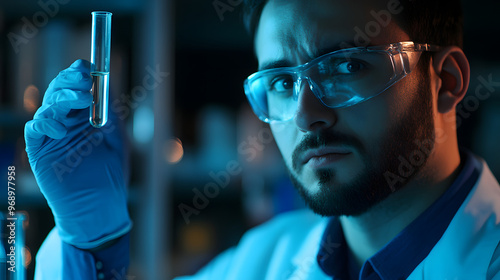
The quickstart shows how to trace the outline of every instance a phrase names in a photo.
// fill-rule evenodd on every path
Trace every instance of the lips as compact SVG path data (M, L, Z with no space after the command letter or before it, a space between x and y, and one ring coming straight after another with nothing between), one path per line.
M311 162L315 164L315 165L328 163L334 161L338 160L342 158L347 155L351 154L351 151L345 148L341 147L323 147L319 148L316 148L308 150L302 154L300 162L304 165Z

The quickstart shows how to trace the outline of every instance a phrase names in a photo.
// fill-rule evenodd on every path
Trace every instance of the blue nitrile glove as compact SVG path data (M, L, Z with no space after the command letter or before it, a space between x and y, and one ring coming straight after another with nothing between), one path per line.
M57 230L62 240L79 248L88 249L97 247L128 232L132 228L127 208L127 172L123 136L117 116L110 110L108 123L100 129L93 128L89 122L89 107L92 103L90 69L90 62L83 60L77 60L68 68L61 72L50 84L45 94L42 105L35 114L33 120L26 123L25 130L26 149L30 164L36 180L54 215Z

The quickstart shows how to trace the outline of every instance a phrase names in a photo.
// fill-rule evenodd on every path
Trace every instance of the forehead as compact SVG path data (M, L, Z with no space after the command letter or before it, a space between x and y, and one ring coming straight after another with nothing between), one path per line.
M379 45L408 40L406 33L401 30L393 19L398 11L400 12L402 8L398 0L359 0L355 1L341 0L270 0L263 9L255 37L255 49L260 66L265 63L275 60L289 60L291 64L304 63L328 51L332 51L338 48L352 47L362 45Z

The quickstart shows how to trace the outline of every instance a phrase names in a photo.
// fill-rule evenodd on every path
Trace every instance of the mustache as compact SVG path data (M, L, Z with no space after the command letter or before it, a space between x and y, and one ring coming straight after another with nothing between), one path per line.
M292 154L292 166L295 171L301 171L301 166L300 159L302 154L311 149L318 148L325 146L346 146L351 147L357 150L362 153L364 152L364 147L360 140L353 136L344 133L338 132L326 131L322 131L317 133L305 135L299 144L294 150Z

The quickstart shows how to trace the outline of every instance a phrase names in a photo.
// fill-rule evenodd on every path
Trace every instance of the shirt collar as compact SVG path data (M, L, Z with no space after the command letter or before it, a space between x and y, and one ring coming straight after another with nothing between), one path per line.
M416 219L379 251L365 262L361 270L359 279L406 279L421 261L425 258L441 237L479 177L482 166L479 161L469 152L461 149L461 157L463 164L462 169L457 177L444 194L440 197ZM349 279L349 268L350 262L346 243L340 223L337 217L332 217L325 230L317 257L318 264L325 273L335 279ZM328 243L338 244L335 249L322 245Z

